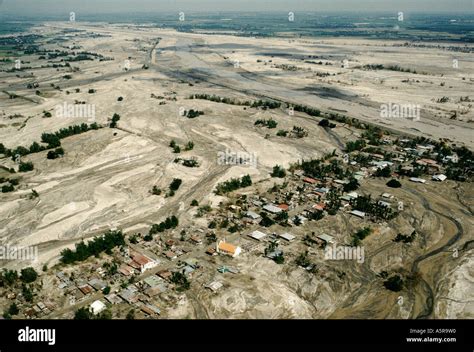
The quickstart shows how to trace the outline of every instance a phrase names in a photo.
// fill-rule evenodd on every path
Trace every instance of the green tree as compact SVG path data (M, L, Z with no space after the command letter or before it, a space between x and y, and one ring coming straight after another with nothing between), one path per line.
M31 283L35 281L37 279L38 275L36 271L31 267L27 267L29 268L22 269L21 272L21 278L20 276L21 281L25 282L26 283Z
M89 310L89 309L85 307L80 307L75 313L74 319L77 320L88 320L92 319L92 314Z
M19 309L17 305L15 304L17 303L12 303L9 308L8 311L9 314L13 316L13 315L17 315L19 313Z

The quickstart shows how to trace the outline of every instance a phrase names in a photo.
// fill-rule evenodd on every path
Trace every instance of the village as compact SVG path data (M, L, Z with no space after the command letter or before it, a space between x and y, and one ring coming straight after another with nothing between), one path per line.
M399 191L401 186L415 187L419 184L434 188L447 181L448 168L459 166L465 157L452 153L442 154L444 144L438 145L406 139L400 139L378 130L347 144L345 155L329 154L318 160L298 161L287 170L276 164L269 180L229 192L225 191L226 185L220 185L229 200L215 208L193 201L196 211L196 222L180 226L178 218L173 216L149 230L148 234L139 232L122 234L121 230L114 228L103 236L105 245L99 245L100 240L76 245L76 251L63 252L62 262L51 268L43 267L43 272L26 280L11 271L3 270L1 291L6 291L4 302L19 302L4 307L4 318L51 318L104 319L117 318L138 319L170 317L166 309L177 305L189 289L205 291L208 296L217 295L231 285L240 275L239 263L241 256L259 256L283 266L295 265L314 275L321 275L335 265L324 252L326 247L339 245L348 248L359 246L367 235L379 233L380 227L408 210L410 204ZM363 229L360 236L331 230L331 221L324 223L322 219L335 218L338 213L348 217L355 228ZM376 180L383 183L388 181L383 191L376 193L367 192ZM365 147L377 132L379 137L377 147ZM339 259L336 253L331 260L348 259L343 253ZM399 235L398 239L411 240L409 236ZM456 177L463 178L463 174L458 172Z

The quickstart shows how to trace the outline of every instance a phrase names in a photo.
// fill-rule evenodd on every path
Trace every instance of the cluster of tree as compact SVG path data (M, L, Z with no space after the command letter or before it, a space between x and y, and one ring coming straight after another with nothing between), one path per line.
M354 234L353 233L351 244L353 246L359 246L362 240L364 239L372 233L372 229L370 227L366 227L362 229L361 229Z
M110 254L113 248L125 245L125 241L124 236L121 231L109 231L101 236L95 238L87 243L87 244L82 241L75 246L75 250L68 249L64 249L61 253L61 262L65 264L69 264L86 260L87 259L92 256L97 256L103 252Z
M0 178L0 183L7 182L9 183L7 184L2 186L2 193L4 193L13 192L15 188L13 187L16 186L19 184L19 179L13 179L3 178L4 177Z
M367 64L361 67L364 70L387 70L400 72L404 72L416 74L417 72L416 70L407 68L403 68L398 65L390 65L386 66L382 64Z
M344 184L343 188L344 192L350 192L354 191L358 189L360 185L358 181L353 177L351 177L348 183Z
M48 144L47 148L39 150L35 150L34 152L38 152L47 149L51 149L56 148L61 146L60 140L71 136L87 132L91 130L95 130L100 129L96 122L89 125L85 124L87 123L83 123L80 125L74 125L67 128L63 128L56 132L52 133L43 133L41 137L41 142ZM37 147L37 145L33 144L32 147L34 146Z
M279 178L283 178L286 176L286 172L284 168L279 165L275 165L273 168L271 175L273 177Z
M109 126L111 128L115 128L117 127L117 123L120 119L120 115L116 113L115 112L112 118L112 120Z
M281 103L276 101L262 100L258 100L253 102L252 102L250 106L252 108L256 108L261 107L264 109L275 109L280 108L281 104Z
M271 218L270 218L266 212L262 212L260 213L261 219L259 225L263 226L264 227L269 227L275 224L275 221Z
M380 204L376 201L372 201L371 194L367 196L360 196L356 198L351 200L350 203L353 209L361 211L366 213L372 216L376 219L390 220L396 217L399 214L389 207Z
M175 140L172 140L169 145L172 148L174 153L180 153L181 151L181 147L177 144ZM194 146L194 142L190 141L185 145L185 151L188 151L193 150Z
M303 138L308 136L308 133L305 128L297 126L293 126L293 128L291 132L292 136L296 137L297 138Z
M216 194L218 195L222 195L236 190L242 188L248 187L252 185L252 181L250 175L246 175L241 178L233 178L228 181L222 182L224 183L219 183L216 187Z
M55 159L64 155L64 151L62 147L58 148L54 149L56 150L52 150L47 153L47 158L50 159Z
M309 213L309 219L317 221L322 219L323 217L324 219L324 211L320 210L316 210Z
M338 210L341 206L341 198L340 200L341 195L339 191L336 189L330 189L328 193L327 192L326 201L327 199L326 209L329 215L336 215Z
M184 111L183 115L191 119L194 118L198 117L205 114L204 113L203 111L202 111L191 109L188 111Z
M312 264L308 257L308 253L307 251L303 253L302 253L297 257L295 261L296 265L300 266L304 268L305 268L311 265Z
M415 230L409 235L404 235L400 233L398 233L394 240L394 242L412 243L415 239L417 235L416 231Z
M28 161L29 162L20 162L19 167L19 172L28 172L33 170L34 168L34 166L32 162Z
M176 289L179 293L180 292L187 290L190 288L190 283L184 274L180 272L173 272L172 277L171 275L170 281L176 285Z
M392 172L391 168L388 165L383 168L377 168L377 169L374 174L375 177L380 177L387 178L391 176Z
M343 168L340 161L336 159L332 159L329 163L322 159L311 159L309 160L304 160L300 162L293 166L293 168L302 169L307 176L319 179L330 176L339 178L343 178L352 174L349 170Z
M202 94L195 94L190 96L190 99L198 99L233 105L247 106L255 108L260 107L264 107L264 109L275 109L280 107L281 103L274 101L266 101L262 100L254 101L240 101L236 99L225 97L221 97L216 95Z
M285 137L287 136L289 132L285 130L280 130L275 134L280 137Z
M381 138L382 138L384 134L382 130L381 129L377 127L373 127L369 125L366 130L362 135L362 137L368 140L368 144L370 145L377 146L381 144Z
M27 284L35 282L38 277L38 274L33 267L28 267L21 270L20 276L16 270L12 270L4 269L0 274L0 287L11 286L15 284L19 279L23 284Z
M270 129L276 128L278 124L276 121L270 118L270 119L267 120L263 119L259 119L253 124L256 126L262 126L266 127Z
M155 185L156 186L153 186L151 193L154 195L161 195L162 191L162 190Z
M150 236L155 234L164 232L166 230L178 227L179 221L177 217L173 215L174 216L168 217L163 221L158 224L153 224L149 232Z
M346 143L346 149L345 147L346 152L350 153L351 152L361 150L366 147L366 142L364 139L360 139L355 141L350 141Z
M312 108L307 106L301 105L293 105L294 111L302 112L307 114L311 116L315 116L316 117L321 115L321 111L317 109Z
M336 126L337 125L328 121L330 120L326 119L322 119L318 124L320 126L324 128L335 128Z

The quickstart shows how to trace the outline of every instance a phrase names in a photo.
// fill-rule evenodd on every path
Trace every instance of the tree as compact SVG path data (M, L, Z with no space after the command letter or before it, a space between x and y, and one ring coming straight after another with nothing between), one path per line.
M21 275L20 279L25 283L31 283L35 281L37 279L38 275L36 271L31 267L26 268L21 270Z
M284 257L283 252L279 253L272 259L278 264L283 264L284 262Z
M110 125L110 128L115 128L117 125L117 123L120 119L120 115L116 113L115 112L112 118L112 121Z
M126 318L127 320L131 320L135 319L135 311L136 310L132 309L127 313Z
M102 290L103 294L107 295L109 294L111 290L110 286L106 286L103 290L103 292Z
M22 286L22 294L26 301L28 302L32 302L33 300L33 293L30 287L24 284Z
M170 280L175 284L177 285L177 291L182 291L186 290L190 288L190 284L186 277L183 273L179 272L174 272Z
M396 292L398 292L402 290L404 282L403 282L402 278L398 275L393 275L395 276L392 276L384 282L384 286L389 290Z
M77 320L88 320L92 319L92 314L89 310L88 308L82 307L83 308L79 308L75 313L74 319Z
M348 183L346 185L345 183L343 189L344 191L345 192L349 192L357 190L360 185L356 179L352 177L353 178L350 178Z
M286 176L286 172L284 168L283 168L279 165L275 165L273 168L271 175L272 177L283 178Z
M195 199L193 199L191 203L191 206L199 206L199 202Z
M397 180L395 179L391 179L393 180L388 181L386 185L389 187L394 188L399 188L401 187L401 183Z
M112 318L112 314L111 310L107 308L101 312L100 312L96 318L98 320L111 320Z
M186 144L185 150L188 151L193 150L194 146L194 142L190 141Z
M182 183L182 180L177 178L174 178L169 187L171 191L177 191Z
M19 172L25 172L32 171L34 168L34 166L32 162L20 162L19 168Z
M15 283L18 279L18 275L17 271L4 269L4 270L1 276L2 282L8 286L10 286Z
M155 187L154 185L151 193L154 195L161 195L162 192L160 188L158 188L155 184Z
M390 177L392 172L391 168L388 165L383 168L378 168L375 173L374 176L379 177Z
M17 305L15 304L17 303L12 303L9 308L8 311L9 315L14 316L12 315L17 315L19 313L19 309Z

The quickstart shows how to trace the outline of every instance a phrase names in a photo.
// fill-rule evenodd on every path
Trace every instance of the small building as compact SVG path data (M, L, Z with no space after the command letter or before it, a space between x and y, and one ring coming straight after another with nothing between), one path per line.
M162 270L158 272L157 275L162 278L162 279L167 280L170 278L171 278L172 274L169 270Z
M118 272L125 276L129 276L133 274L134 272L134 268L126 264L123 264L119 267Z
M442 182L446 180L447 178L447 176L443 174L436 174L438 175L433 175L432 178L434 181Z
M144 313L151 316L156 315L160 315L161 312L159 308L155 306L150 304L145 304L147 305L142 305L140 308Z
M120 297L125 301L130 304L136 303L138 300L138 296L136 292L137 291L130 287L129 288L123 289L119 294Z
M99 279L95 278L94 278L90 280L89 280L88 284L94 288L94 289L98 291L103 290L106 286L107 288L107 284L103 281Z
M303 180L303 182L310 184L316 184L317 182L318 181L314 179L309 177L305 177Z
M172 260L176 259L177 258L177 254L175 252L171 251L167 251L163 253L166 257L167 259Z
M289 209L289 205L287 204L278 204L280 205L276 206L284 211L288 211Z
M256 240L260 241L265 237L268 235L260 231L256 230L248 234L248 236Z
M144 279L143 282L149 286L149 287L153 287L157 286L162 283L163 283L163 279L162 279L155 275L153 275Z
M282 209L272 204L266 204L263 208L264 210L273 214L277 214L283 211Z
M364 218L365 218L366 213L358 210L353 210L349 213L363 219Z
M142 254L138 253L134 253L132 256L132 260L139 265L139 270L143 273L147 270L156 267L159 263L159 261L154 260Z
M388 199L393 199L394 197L394 196L388 193L384 193L380 196L383 198Z
M333 236L332 236L325 234L321 234L316 236L319 240L326 244L331 244L335 243Z
M93 290L93 289L90 285L86 284L82 285L77 288L84 294L82 295L86 295L92 292Z
M235 258L236 257L241 253L241 248L238 246L233 245L229 243L227 243L223 241L219 241L216 246L216 252L219 253L225 254Z
M412 177L408 180L412 181L410 182L421 183L423 184L426 183L426 180L420 178Z
M118 304L122 302L122 299L114 293L112 293L103 297L110 303L113 304Z
M205 253L212 256L217 255L217 253L215 249L211 247L207 249Z
M252 221L256 221L260 219L261 217L260 215L255 212L251 211L247 211L245 215L245 217L251 219Z
M279 234L279 237L289 242L293 241L296 237L294 235L287 233L282 233L284 234Z
M223 285L221 282L217 281L214 281L204 287L211 289L213 292L217 292L221 287L222 289Z
M197 236L194 235L190 236L190 240L195 244L198 245L202 244L202 240Z
M101 301L99 300L97 300L93 302L90 307L90 311L95 315L99 314L100 313L106 309L106 305Z

